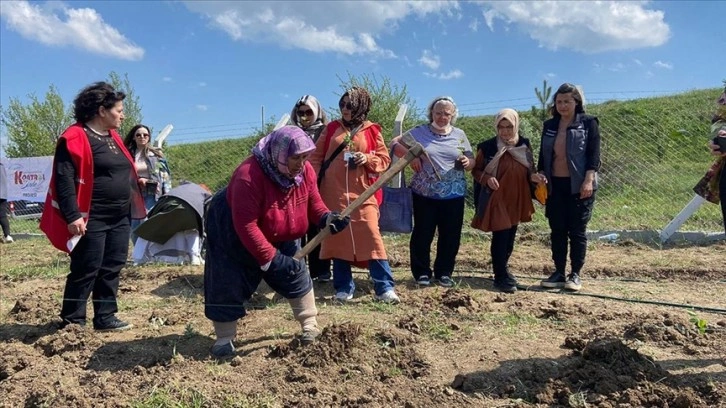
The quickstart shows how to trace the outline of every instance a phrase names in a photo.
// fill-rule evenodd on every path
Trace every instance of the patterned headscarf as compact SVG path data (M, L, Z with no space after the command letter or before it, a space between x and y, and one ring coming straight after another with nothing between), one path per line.
M354 86L344 93L339 100L339 108L342 103L345 96L348 96L352 107L351 112L351 120L347 121L341 118L342 123L349 129L351 129L363 123L366 119L371 107L371 98L367 90L361 87Z
M315 150L315 145L311 139L297 126L285 126L272 132L260 140L254 148L252 152L261 166L265 174L277 184L284 189L289 189L302 183L304 175L304 171L292 178L287 165L288 159L292 156L309 152Z
M313 95L303 95L296 103L292 109L290 115L292 123L304 130L306 134L316 141L320 133L320 129L326 125L328 121L326 115L319 102ZM297 113L300 107L307 107L313 111L313 116L309 123L303 123Z

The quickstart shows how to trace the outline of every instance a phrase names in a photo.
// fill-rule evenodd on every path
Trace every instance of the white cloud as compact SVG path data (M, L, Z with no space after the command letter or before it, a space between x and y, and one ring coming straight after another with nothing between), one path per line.
M618 62L618 63L613 64L607 68L611 71L614 72L624 72L626 71L626 67L625 64Z
M453 79L457 79L463 76L463 74L460 70L456 69L444 74L439 74L439 79L446 80Z
M184 1L187 8L206 17L211 26L224 32L235 41L243 41L273 43L285 48L296 48L314 52L332 52L350 55L370 55L381 58L396 58L395 53L379 44L381 38L396 31L400 22L412 15L420 17L436 13L450 15L459 8L458 1L443 1L349 2L310 2L288 1L261 2L195 1Z
M71 8L60 2L49 2L43 5L26 1L0 1L0 15L7 23L9 29L17 32L26 39L36 41L49 46L70 46L97 54L125 60L141 60L144 55L144 49L134 44L116 29L105 22L100 14L91 8Z
M673 64L668 62L665 62L658 60L653 65L658 68L670 70L674 69L673 68Z
M196 107L199 111L205 112L208 111L208 105L201 104L197 104Z
M448 80L462 78L463 74L460 70L456 69L455 69L453 70L452 70L447 73L426 73L425 71L424 75L428 77L443 80Z
M490 30L490 31L494 31L494 19L498 17L499 17L499 15L496 11L496 10L491 9L484 12L483 13L484 18L487 25Z
M508 26L512 24L539 42L541 46L554 50L564 48L587 53L592 53L613 50L634 49L664 45L671 35L669 26L664 22L664 12L645 8L649 2L641 1L582 1L578 2L540 1L533 2L511 1L481 1L488 28L493 31L495 18L501 20Z
M437 70L440 65L440 56L433 54L433 52L429 50L423 50L422 56L418 60L421 64L427 67L432 70Z
M479 20L475 18L469 25L469 28L474 32L478 32Z
M545 74L545 78L550 79L554 79L557 75L554 73L553 73L550 72Z
M637 59L633 59L633 61L636 65L640 66L644 65L643 64L640 60L636 58Z
M165 82L171 82L173 81L171 77L166 76L162 78L162 81Z

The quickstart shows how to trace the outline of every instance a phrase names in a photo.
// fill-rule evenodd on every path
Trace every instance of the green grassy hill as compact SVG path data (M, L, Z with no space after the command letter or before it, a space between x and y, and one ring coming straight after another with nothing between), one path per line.
M715 109L715 102L721 91L719 87L666 96L622 101L611 101L587 105L587 112L599 117L602 139L602 151L601 186L592 227L596 229L620 228L645 229L660 229L688 202L693 194L691 190L713 160L706 148L709 135L710 119ZM214 190L223 187L238 164L247 157L257 140L256 136L238 139L169 146L166 150L175 182L186 180L205 184ZM493 136L493 115L470 117L461 117L457 123L467 134L473 146ZM539 143L541 123L530 111L522 113L521 132L531 139L536 158ZM720 216L712 204L703 214L696 213L694 229L720 230ZM542 223L544 218L537 216L535 223Z

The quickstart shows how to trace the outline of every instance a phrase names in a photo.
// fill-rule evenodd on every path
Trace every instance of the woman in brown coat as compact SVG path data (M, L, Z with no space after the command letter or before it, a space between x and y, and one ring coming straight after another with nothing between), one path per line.
M361 195L389 165L391 161L381 133L380 125L368 121L367 117L371 104L370 96L364 88L353 87L342 96L339 102L342 117L330 123L317 141L315 151L309 159L318 175L319 189L324 202L332 211L342 211ZM320 259L333 259L333 282L337 300L344 301L352 299L355 288L350 264L367 266L374 283L375 300L396 303L400 301L394 290L394 281L378 225L379 215L379 203L373 195L350 215L351 219L350 228L345 232L321 242ZM344 142L346 147L338 149ZM321 167L324 174L321 179Z
M529 140L518 135L519 117L516 111L509 109L502 109L495 118L495 127L497 136L478 145L476 161L472 174L479 188L475 188L476 213L471 225L475 228L492 233L492 239L490 248L494 273L494 288L511 294L516 291L517 281L508 268L508 261L512 252L519 222L530 222L535 209L532 203L531 184L539 180L535 172L533 156Z

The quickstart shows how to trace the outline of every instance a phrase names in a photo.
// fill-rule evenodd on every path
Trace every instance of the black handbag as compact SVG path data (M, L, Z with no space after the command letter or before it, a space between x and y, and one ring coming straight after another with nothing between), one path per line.
M386 185L382 188L383 192L383 201L379 208L380 212L379 227L382 232L407 233L411 233L413 228L413 205L411 188L406 186L406 180L402 170L398 175L401 181L401 187L393 187Z

